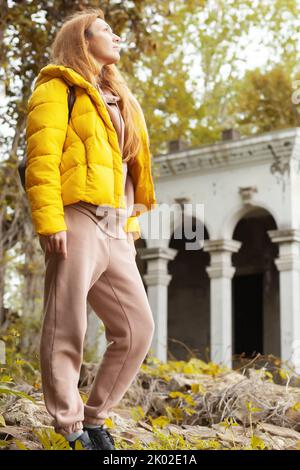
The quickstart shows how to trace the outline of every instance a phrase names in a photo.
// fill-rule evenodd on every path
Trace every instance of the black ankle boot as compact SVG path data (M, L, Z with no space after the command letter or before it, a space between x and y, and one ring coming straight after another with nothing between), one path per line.
M96 449L101 450L116 450L114 444L114 440L113 438L107 429L102 426L104 425L100 425L96 428L90 428L83 426L83 430L87 432L92 443Z

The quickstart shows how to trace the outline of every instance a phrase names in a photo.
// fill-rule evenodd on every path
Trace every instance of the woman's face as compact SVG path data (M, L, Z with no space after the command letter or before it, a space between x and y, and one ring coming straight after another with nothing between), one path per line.
M103 20L98 17L91 25L89 28L90 34L92 35L88 36L87 43L89 51L100 64L104 65L113 63L117 62L120 58L120 44L119 46L120 37L113 33L110 26Z

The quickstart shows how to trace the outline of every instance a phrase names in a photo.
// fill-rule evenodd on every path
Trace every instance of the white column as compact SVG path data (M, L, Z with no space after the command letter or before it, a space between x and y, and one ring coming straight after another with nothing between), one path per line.
M151 347L153 355L163 362L167 362L167 332L168 310L168 286L172 276L168 272L168 261L173 260L177 252L177 250L165 247L152 247L150 248L145 248L137 249L140 259L147 260L147 273L143 275L143 278L147 287L149 303L152 311L155 324L155 329Z
M228 367L232 367L232 280L235 270L231 262L231 254L240 250L241 242L233 240L219 239L221 240L205 240L203 250L210 253L210 266L205 268L210 278L210 345L211 349L210 354L211 361Z
M295 367L296 372L300 374L300 230L294 229L284 229L267 231L273 243L279 243L279 256L275 261L280 277L280 322L281 344L281 359L290 363L291 367Z

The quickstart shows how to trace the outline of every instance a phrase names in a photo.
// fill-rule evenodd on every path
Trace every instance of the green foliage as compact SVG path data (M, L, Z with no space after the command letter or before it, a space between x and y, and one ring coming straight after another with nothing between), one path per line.
M23 442L18 439L14 439L14 441L17 446L19 450L30 450Z
M149 355L147 358L146 363L141 365L141 370L146 373L153 376L158 376L162 378L167 381L171 380L174 373L193 374L206 374L215 377L219 374L228 370L227 366L222 366L211 361L207 363L200 359L196 358L192 358L188 361L169 361L165 363L161 361L157 358ZM197 385L194 386L197 388Z
M284 64L274 66L271 70L263 72L258 68L247 72L242 80L235 84L234 93L234 97L228 105L228 112L232 115L236 116L235 121L240 130L244 134L248 134L259 133L291 127L298 127L300 123L300 110L298 104L293 102L292 98L294 91L294 81L299 80L299 74L295 74L294 78Z
M34 435L36 436L41 445L42 450L74 450L70 447L69 443L63 435L57 433L51 428L48 429L43 428L39 430L33 430ZM23 442L18 439L13 439L14 442L17 446L19 450L30 450ZM80 441L76 441L75 446L75 450L86 450Z
M31 401L34 402L35 402L34 398L24 392L16 390L15 389L3 386L1 386L1 380L0 382L0 400L2 395L14 395L20 397L26 398Z
M43 450L72 450L68 442L65 438L65 437L58 433L57 433L52 429L42 429L38 431L34 431L34 433L37 437L42 445Z
M254 450L263 450L267 447L266 446L263 440L257 436L253 435L251 438L251 448Z
M237 426L238 426L238 424L235 419L231 417L228 417L224 419L225 420L219 423L219 424L223 426L225 426L226 430L229 429L230 429L230 433L231 432L234 449L237 450L236 441L235 443L234 434L232 428L232 427Z
M12 395L23 398L25 398L35 403L35 399L33 397L22 391L20 391L14 388L15 384L12 378L6 375L1 375L1 371L4 369L0 369L0 405L2 404L1 403L7 396ZM3 424L3 418L0 414L0 426L5 424L6 423Z
M145 418L145 414L141 406L136 406L138 407L132 408L130 411L132 420L138 421Z
M6 358L7 364L0 369L0 404L4 400L6 396L11 395L26 398L31 401L35 402L34 398L22 391L17 390L14 386L19 378L24 376L24 367L31 369L32 365L22 358L16 351L16 344L18 341L19 335L18 331L13 328L11 328L6 335L2 335L1 340L6 342Z
M31 355L30 356L26 350L21 351L21 346L20 341L21 335L20 331L16 329L17 323L16 321L11 323L6 332L0 335L0 339L5 342L6 363L4 368L7 375L13 377L15 381L24 380L28 383L30 383L36 388L40 388L39 362L37 356Z

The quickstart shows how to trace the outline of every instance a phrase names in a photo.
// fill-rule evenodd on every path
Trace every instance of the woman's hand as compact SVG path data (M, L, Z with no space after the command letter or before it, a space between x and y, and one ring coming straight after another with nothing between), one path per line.
M55 253L61 253L65 260L67 257L67 232L65 231L61 231L54 234L48 235L39 235L40 245L44 252Z

